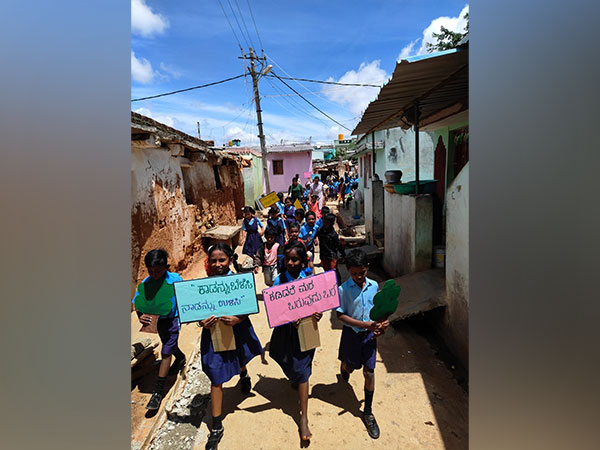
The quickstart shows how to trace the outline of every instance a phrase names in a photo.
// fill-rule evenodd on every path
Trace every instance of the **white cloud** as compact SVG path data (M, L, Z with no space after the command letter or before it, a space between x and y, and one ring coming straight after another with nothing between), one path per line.
M397 59L399 61L408 57L414 54L413 49L415 45L421 38L417 38L404 47L401 51Z
M343 134L345 137L349 136L349 132L346 130L336 125L335 126L331 126L327 131L326 135L328 139L334 140L338 139L339 134ZM331 144L331 142L328 143Z
M437 42L437 39L433 37L433 33L439 33L442 26L454 32L459 32L463 33L467 22L464 18L464 15L469 12L469 7L468 3L456 17L441 16L433 20L427 28L423 32L423 36L414 40L404 47L398 56L397 60L405 59L410 56L414 56L426 54L428 53L426 44L429 43L433 44ZM420 40L421 44L418 50L414 51L415 44Z
M234 127L229 127L226 131L223 136L223 140L226 141L234 139L238 139L245 145L251 145L259 142L257 136L256 138L256 133L245 131L239 126L232 126Z
M259 142L254 107L248 109L228 103L220 104L212 104L195 101L190 102L186 97L174 95L143 102L143 107L138 103L139 108L135 111L182 131L193 136L197 136L197 121L201 124L201 138L205 140L214 140L216 145L220 145L234 138L240 139L242 145L258 146ZM263 111L264 130L267 144L279 144L282 139L288 142L304 142L312 135L312 142L326 142L331 144L333 137L337 138L337 126L319 122L308 117L303 118L297 115L281 114ZM141 97L153 94L147 89L138 85L132 89L132 97Z
M371 101L378 95L379 89L372 87L347 87L342 89L333 91L323 89L324 95L334 102L347 107L356 116L360 115ZM362 62L357 71L350 70L337 80L331 77L326 81L334 81L342 83L376 84L381 85L390 77L384 70L380 68L380 60L375 60L369 63Z
M181 73L171 66L166 65L165 63L161 62L160 64L160 68L164 74L168 75L167 78L169 76L175 79L179 79L181 77Z
M132 0L131 5L131 25L132 33L140 35L144 37L149 37L155 34L162 34L169 25L168 19L159 14L154 13L150 7L145 2L145 0Z
M151 64L147 59L143 58L138 59L132 50L131 55L131 74L134 81L145 84L151 83L153 81L155 74L152 68Z

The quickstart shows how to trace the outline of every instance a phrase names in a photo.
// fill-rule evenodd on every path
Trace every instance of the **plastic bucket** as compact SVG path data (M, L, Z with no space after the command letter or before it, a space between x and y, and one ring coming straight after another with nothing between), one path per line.
M434 268L444 268L445 266L445 247L443 246L435 246L433 249L433 257L434 261L433 262Z

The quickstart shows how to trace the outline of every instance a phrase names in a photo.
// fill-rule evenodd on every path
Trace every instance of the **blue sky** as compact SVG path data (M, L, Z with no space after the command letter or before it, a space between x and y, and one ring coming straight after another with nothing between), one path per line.
M464 22L461 18L468 9L467 2L451 0L315 1L220 0L237 36L237 40L217 0L132 0L132 98L144 97L213 82L242 74L244 69L239 42L247 53L249 44L256 49L264 48L268 61L277 75L351 83L383 84L390 77L398 59L425 53L424 42L431 41L431 34L443 25L456 31L464 31ZM200 121L201 137L220 145L231 139L240 138L243 145L258 145L256 115L250 78L246 77L218 85L155 99L133 102L131 109L195 136ZM311 141L315 143L330 143L340 133L350 136L350 132L325 117L276 79L264 77L259 82L265 135L268 143ZM368 87L345 87L285 80L288 84L319 108L351 130L370 101L376 97L380 89ZM259 43L248 4L251 8L263 47Z

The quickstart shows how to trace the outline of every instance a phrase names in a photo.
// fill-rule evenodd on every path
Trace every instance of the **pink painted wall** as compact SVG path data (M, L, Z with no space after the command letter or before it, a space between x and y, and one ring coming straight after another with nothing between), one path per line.
M288 188L292 183L292 179L296 174L300 174L300 183L304 186L307 180L304 176L305 172L312 172L312 151L305 151L307 152L273 153L267 153L267 164L269 175L271 190L277 192L283 192L286 196ZM283 160L283 175L273 175L272 160Z

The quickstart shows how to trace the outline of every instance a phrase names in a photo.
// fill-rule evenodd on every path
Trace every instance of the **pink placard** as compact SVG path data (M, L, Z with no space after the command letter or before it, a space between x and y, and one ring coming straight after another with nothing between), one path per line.
M304 178L307 179L311 179L311 178L313 174L313 172L304 172Z
M322 312L339 307L340 303L335 271L328 271L321 274L312 276L262 290L269 325L271 328L309 316L316 312Z

